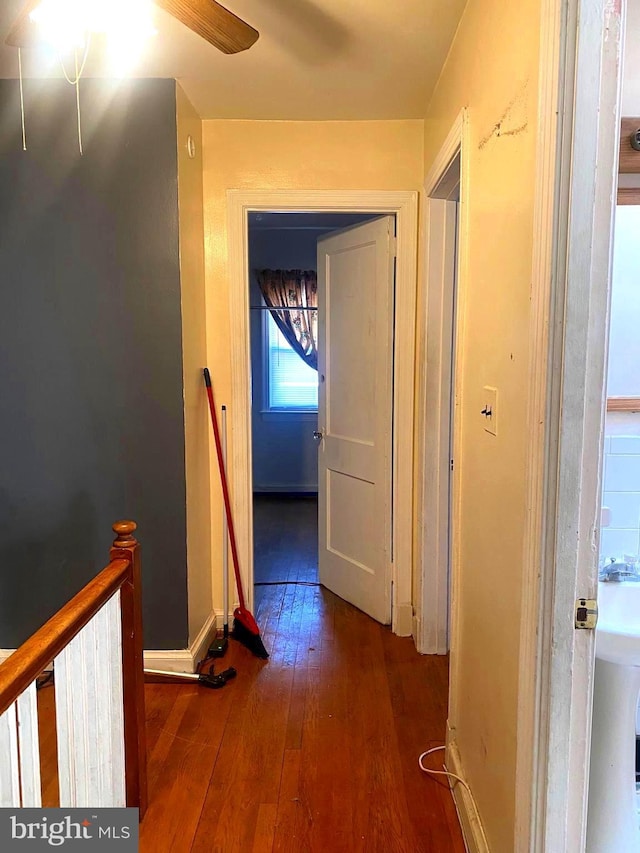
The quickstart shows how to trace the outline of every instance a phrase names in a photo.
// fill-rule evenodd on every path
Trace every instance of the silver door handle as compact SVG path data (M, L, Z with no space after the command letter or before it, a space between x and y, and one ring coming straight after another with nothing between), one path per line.
M322 430L315 430L313 433L313 438L317 441L321 441L324 437Z

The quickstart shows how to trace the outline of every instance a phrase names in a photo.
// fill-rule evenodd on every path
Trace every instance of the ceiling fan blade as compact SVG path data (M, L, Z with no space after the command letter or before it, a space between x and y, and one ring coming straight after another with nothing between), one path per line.
M24 48L29 47L37 43L39 39L36 25L29 18L30 13L38 4L41 0L29 0L21 12L16 19L11 29L5 39L5 44L9 46Z
M243 51L252 46L259 37L259 32L214 0L155 0L156 4L165 10L190 29L224 53L231 54ZM29 14L41 0L28 0L5 39L5 44L15 47L27 48L38 43L40 38L37 27L30 19Z
M214 0L155 0L156 4L168 12L187 27L224 53L231 54L243 51L252 46L259 37L259 32Z

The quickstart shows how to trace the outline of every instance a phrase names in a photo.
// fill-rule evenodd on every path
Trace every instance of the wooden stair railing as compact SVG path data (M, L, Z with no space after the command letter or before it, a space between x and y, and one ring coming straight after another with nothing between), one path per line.
M131 521L119 521L112 526L116 536L110 551L110 563L0 666L0 807L41 807L41 792L36 687L36 679L53 660L56 697L56 719L61 807L91 807L124 806L138 807L142 820L147 803L144 684L139 545L133 534L137 525Z

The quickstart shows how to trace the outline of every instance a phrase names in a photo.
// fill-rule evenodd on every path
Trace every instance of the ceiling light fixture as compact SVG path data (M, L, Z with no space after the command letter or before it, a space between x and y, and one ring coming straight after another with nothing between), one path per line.
M58 55L65 79L76 88L76 95L79 149L83 154L80 111L79 82L84 71L93 35L104 37L110 66L116 76L123 76L136 61L149 38L156 33L152 16L152 0L41 0L29 14L30 20L37 26L40 39L54 48ZM26 150L21 52L18 47L22 124L23 150ZM73 55L75 68L72 76L68 73L65 64L65 56Z
M155 31L152 19L152 0L43 0L31 11L30 18L37 26L43 39L52 45L61 53L76 49L85 49L92 34L100 34L106 36L107 42L114 46L120 43L130 47L137 42L144 43Z

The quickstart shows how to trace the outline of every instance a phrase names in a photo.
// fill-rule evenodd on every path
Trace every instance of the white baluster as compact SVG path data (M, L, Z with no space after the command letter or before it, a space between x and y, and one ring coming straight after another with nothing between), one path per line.
M18 733L22 807L38 807L42 806L38 722L36 683L32 682L29 686L17 700Z
M105 768L105 785L110 790L114 806L124 807L126 803L124 712L121 607L120 590L103 609L105 616L106 630L103 644L105 663L103 674L105 694L108 698L110 713L108 723L104 730L104 737L108 752L109 760Z
M121 807L125 805L124 737L120 608L119 590L55 660L56 708L60 794L60 805L64 807Z
M20 807L20 785L17 730L16 703L13 703L0 717L0 807Z

